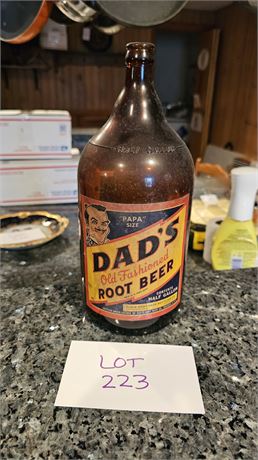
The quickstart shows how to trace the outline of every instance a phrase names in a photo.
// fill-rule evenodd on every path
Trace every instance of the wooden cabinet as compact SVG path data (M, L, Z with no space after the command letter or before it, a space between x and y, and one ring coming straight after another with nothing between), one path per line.
M193 110L189 138L189 147L194 159L204 156L205 149L208 143L213 98L214 88L214 83L216 72L217 58L219 42L220 30L218 29L213 29L199 33L199 49L197 61L204 56L204 63L200 63L196 67L195 71L196 77L193 100ZM194 124L197 116L197 126Z
M256 13L240 2L240 5L233 5L217 12L216 17L216 25L221 30L219 51L216 76L212 115L209 142L223 148L227 143L231 143L234 150L243 153L252 159L257 159L257 36L257 22Z

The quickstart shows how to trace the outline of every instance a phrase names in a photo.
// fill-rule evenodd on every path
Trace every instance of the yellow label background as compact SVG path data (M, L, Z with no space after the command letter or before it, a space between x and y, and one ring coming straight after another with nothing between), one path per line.
M144 229L136 234L128 235L117 241L111 241L103 245L93 246L86 248L88 287L88 296L90 301L95 302L104 302L107 304L122 303L130 300L135 301L159 290L161 286L166 284L177 272L180 268L182 264L182 258L185 228L186 206L182 206L179 212L173 215L167 219L149 228ZM152 235L159 236L160 242L157 251L152 255L142 260L137 262L138 257L138 241ZM167 262L173 258L173 268L163 276L144 288L140 288L140 277L147 276L149 281L149 274L157 270L164 265L166 273ZM98 289L114 288L130 282L132 282L130 294L121 296L114 295L111 299L105 296L103 299L99 299ZM129 248L132 259L136 262L126 266L124 262L116 269L112 269L118 248L129 244ZM105 252L109 257L111 261L110 266L107 270L100 272L93 272L93 254L97 252ZM172 227L179 230L175 239L165 247L165 241L169 240L170 236L166 234L166 229L169 224L174 221L178 216L179 222ZM122 281L123 276L126 269L126 278ZM162 228L162 235L157 231Z
M205 231L193 231L193 249L196 250L203 250L204 248L205 235Z

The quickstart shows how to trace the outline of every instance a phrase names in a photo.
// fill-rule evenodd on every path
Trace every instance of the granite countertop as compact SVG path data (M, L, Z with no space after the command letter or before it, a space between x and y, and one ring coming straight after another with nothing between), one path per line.
M84 317L81 298L77 217L76 206L45 207L50 211L58 211L70 218L70 225L63 236L43 247L27 251L2 253L2 315L1 328L3 369L2 374L2 459L113 459L173 459L177 460L200 459L252 459L256 458L255 361L256 270L237 270L233 272L213 272L199 255L189 254L182 308L173 322L160 331L149 335L132 337L116 334L100 328ZM206 411L205 415L183 415L69 408L54 408L54 402L71 340L92 340L136 342L183 345L193 346Z

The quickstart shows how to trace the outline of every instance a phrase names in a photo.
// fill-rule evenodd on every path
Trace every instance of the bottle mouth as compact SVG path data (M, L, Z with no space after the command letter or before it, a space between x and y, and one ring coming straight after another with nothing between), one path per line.
M127 49L125 60L126 63L135 61L136 62L144 62L142 61L152 62L154 61L155 47L155 45L151 43L145 42L131 42L126 45L126 51Z

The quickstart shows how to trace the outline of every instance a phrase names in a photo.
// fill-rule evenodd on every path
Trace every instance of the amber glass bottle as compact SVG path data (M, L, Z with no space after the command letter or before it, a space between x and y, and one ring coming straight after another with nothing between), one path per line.
M85 147L80 161L78 173L81 238L82 277L86 308L100 317L122 328L133 329L146 328L177 308L181 299L187 234L193 183L193 164L191 156L185 144L166 122L159 99L153 85L153 73L154 45L150 43L129 43L126 48L126 77L125 86L115 104L113 112L107 122Z

